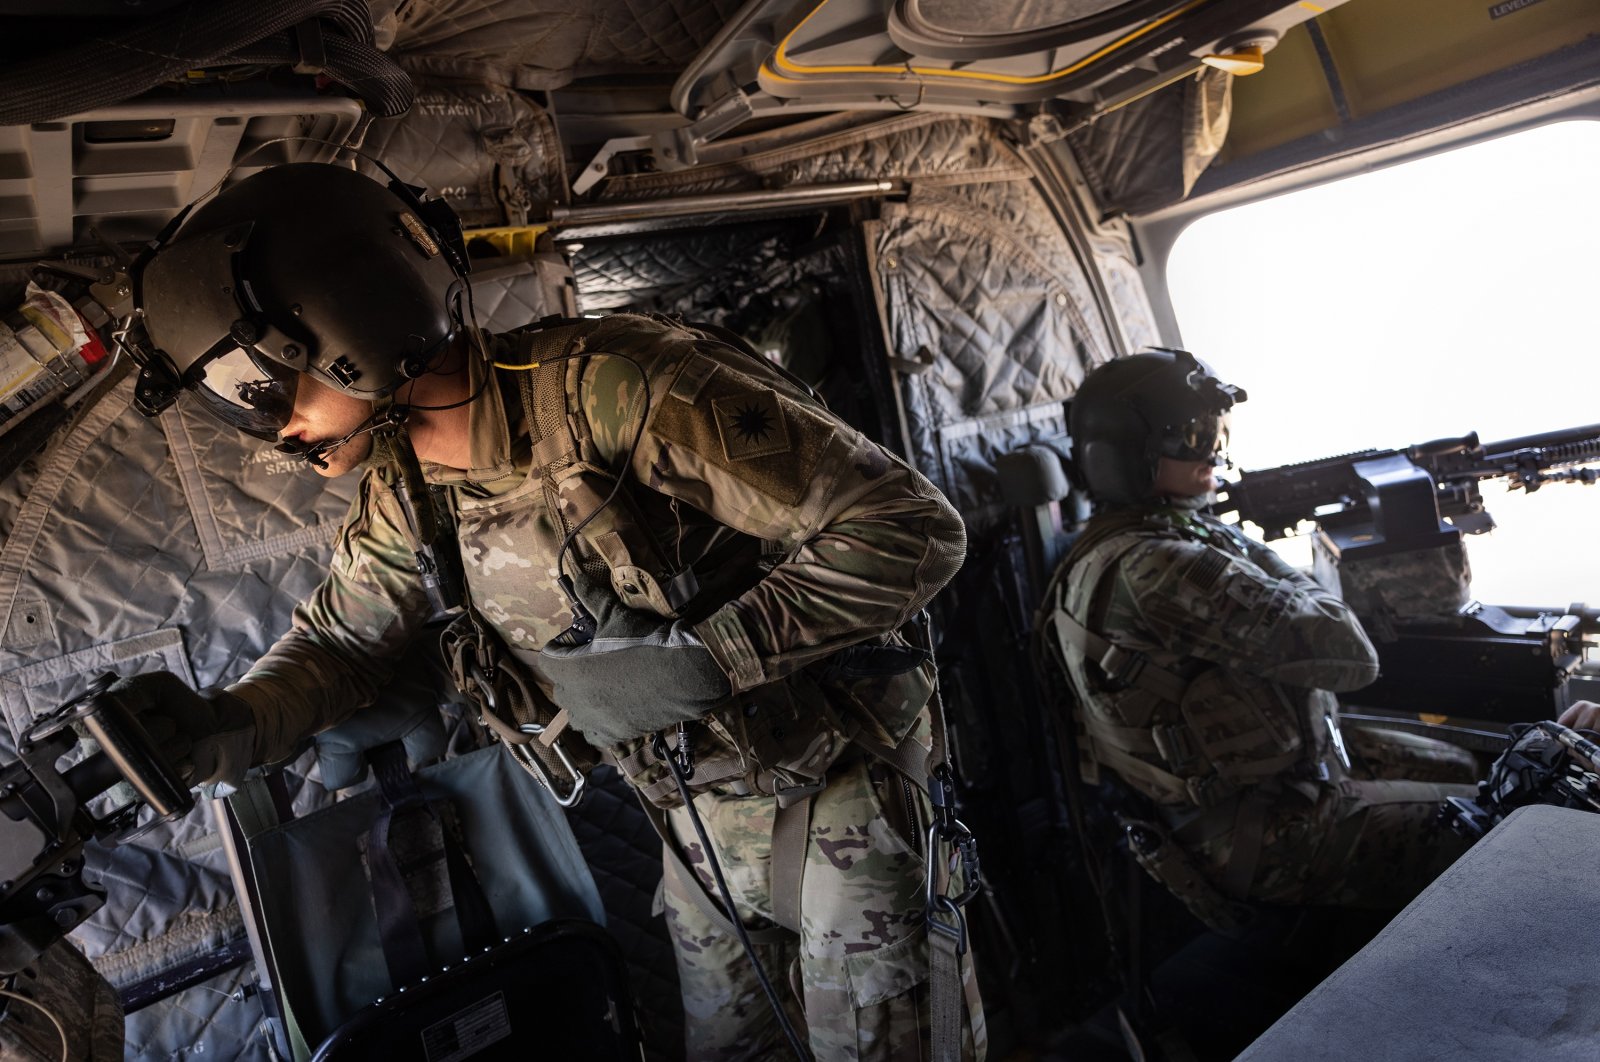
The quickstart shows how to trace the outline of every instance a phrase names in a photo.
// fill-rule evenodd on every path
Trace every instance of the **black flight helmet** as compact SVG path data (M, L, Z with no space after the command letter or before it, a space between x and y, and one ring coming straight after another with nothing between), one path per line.
M359 173L330 163L278 165L247 177L202 206L137 270L135 299L149 343L135 353L143 367L136 401L148 415L170 405L180 389L191 389L213 416L251 435L273 441L289 420L301 372L352 397L376 401L435 365L460 327L458 266L434 201L421 201L414 189L387 187Z
M1248 397L1242 389L1222 382L1207 365L1186 350L1157 348L1100 365L1087 376L1070 403L1070 425L1076 474L1096 502L1111 505L1137 504L1151 499L1160 458L1221 463L1227 443L1229 409Z

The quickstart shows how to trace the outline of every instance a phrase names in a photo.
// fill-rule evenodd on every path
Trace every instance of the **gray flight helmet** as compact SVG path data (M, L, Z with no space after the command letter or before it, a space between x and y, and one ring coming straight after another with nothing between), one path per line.
M1222 382L1208 365L1184 350L1157 348L1102 364L1086 377L1071 401L1069 420L1075 477L1097 503L1114 506L1136 504L1154 499L1154 485L1161 456L1186 461L1216 460L1226 442L1228 410L1248 397L1243 389Z
M397 181L388 186L346 168L327 163L278 165L247 177L196 210L136 271L134 303L149 342L134 355L143 363L138 404L147 414L171 404L180 388L192 391L215 417L258 438L273 440L288 421L301 373L357 399L378 400L435 365L462 326L459 293L465 265L453 251L449 209Z

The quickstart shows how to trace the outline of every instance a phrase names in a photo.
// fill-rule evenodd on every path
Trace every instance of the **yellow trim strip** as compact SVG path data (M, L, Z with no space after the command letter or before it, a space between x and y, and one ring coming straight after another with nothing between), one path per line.
M812 75L827 74L903 74L908 72L922 77L963 79L1018 85L1041 84L1064 77L1081 69L1107 54L1209 1L1195 0L1123 37L1111 42L1077 62L1061 70L1042 75L1020 76L969 70L946 70L905 65L899 66L846 65L840 66L808 66L789 60L787 50L793 37L828 4L828 0L822 1L781 41L771 60L784 69L804 77L786 77L764 62L761 73L778 81L797 83Z

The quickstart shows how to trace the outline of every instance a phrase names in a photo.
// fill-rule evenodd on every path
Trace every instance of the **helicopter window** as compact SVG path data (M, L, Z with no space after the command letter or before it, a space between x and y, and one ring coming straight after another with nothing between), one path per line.
M1476 430L1485 442L1600 422L1600 354L1594 328L1593 253L1600 239L1600 122L1566 120L1204 216L1180 234L1168 262L1168 285L1185 346L1211 361L1224 378L1248 389L1250 400L1233 411L1232 458L1240 468L1257 469L1366 449L1390 449ZM1542 606L1580 601L1600 606L1600 558L1589 533L1600 517L1600 486L1555 482L1528 496L1489 480L1482 497L1499 528L1468 540L1474 596L1487 603ZM1291 563L1308 563L1309 547L1303 535L1283 551Z

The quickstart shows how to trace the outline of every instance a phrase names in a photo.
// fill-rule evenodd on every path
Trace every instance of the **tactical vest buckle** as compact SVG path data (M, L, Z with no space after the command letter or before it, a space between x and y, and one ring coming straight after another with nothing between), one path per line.
M1216 806L1238 791L1238 785L1214 773L1199 777L1186 779L1184 783L1190 799L1201 808L1208 808Z
M1097 663L1105 677L1108 687L1113 691L1120 691L1136 685L1148 659L1144 652L1130 651L1112 644Z
M1182 774L1192 765L1199 752L1189 727L1182 723L1155 726L1151 728L1151 736L1158 752L1174 773Z

